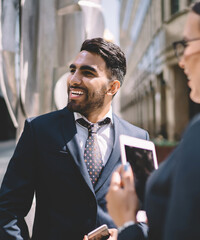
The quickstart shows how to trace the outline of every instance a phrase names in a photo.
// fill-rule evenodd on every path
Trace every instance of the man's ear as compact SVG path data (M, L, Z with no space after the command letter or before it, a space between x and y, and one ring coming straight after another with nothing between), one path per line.
M115 81L110 82L110 87L108 91L107 92L108 95L115 95L119 89L120 87L120 82L117 80L113 80Z

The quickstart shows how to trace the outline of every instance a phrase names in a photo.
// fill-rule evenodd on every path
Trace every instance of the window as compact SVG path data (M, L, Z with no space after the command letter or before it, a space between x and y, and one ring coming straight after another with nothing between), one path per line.
M195 1L193 0L187 0L188 4L189 5Z
M162 18L162 22L164 22L165 18L164 9L165 11L164 4L164 0L161 0L161 12L162 16L161 14Z
M179 0L171 0L171 15L172 15L178 12L179 10Z

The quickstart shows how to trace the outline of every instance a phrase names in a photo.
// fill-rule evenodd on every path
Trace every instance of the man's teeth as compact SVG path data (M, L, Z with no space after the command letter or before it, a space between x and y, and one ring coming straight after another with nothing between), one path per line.
M81 91L72 91L72 94L75 95L83 95L83 92Z

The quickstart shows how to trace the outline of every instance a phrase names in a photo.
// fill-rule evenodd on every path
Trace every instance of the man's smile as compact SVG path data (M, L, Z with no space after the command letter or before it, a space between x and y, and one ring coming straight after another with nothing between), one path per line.
M75 99L79 98L84 95L85 91L85 90L78 88L76 88L70 87L69 92L69 98L71 99Z

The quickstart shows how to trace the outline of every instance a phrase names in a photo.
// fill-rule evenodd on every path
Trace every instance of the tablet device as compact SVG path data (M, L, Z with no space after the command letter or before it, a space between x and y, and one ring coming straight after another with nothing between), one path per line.
M149 176L151 172L158 168L157 156L156 155L155 146L153 142L128 136L124 135L120 135L120 142L121 154L122 164L124 164L128 161L130 164L132 168L134 175L136 191L139 199L143 206L146 181Z

